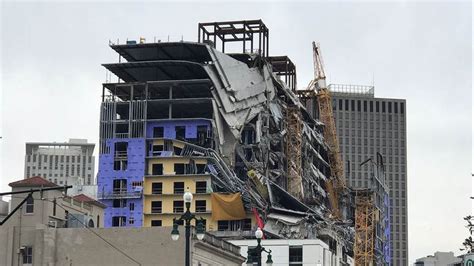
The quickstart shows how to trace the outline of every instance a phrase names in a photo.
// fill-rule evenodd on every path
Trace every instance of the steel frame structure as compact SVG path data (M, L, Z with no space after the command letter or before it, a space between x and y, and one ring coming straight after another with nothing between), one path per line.
M296 91L297 87L297 83L296 68L295 64L292 62L288 56L272 56L267 58L267 60L271 63L273 70L274 73L278 76L283 76L285 82L292 91Z
M250 42L250 50L253 54L255 38L258 36L258 40L257 53L264 57L268 57L269 53L269 31L262 20L244 20L240 21L213 22L201 23L198 24L198 42L206 43L212 42L212 46L217 49L216 46L218 37L221 42L222 50L223 54L225 51L225 44L228 42L242 42L242 52L246 54L247 42Z

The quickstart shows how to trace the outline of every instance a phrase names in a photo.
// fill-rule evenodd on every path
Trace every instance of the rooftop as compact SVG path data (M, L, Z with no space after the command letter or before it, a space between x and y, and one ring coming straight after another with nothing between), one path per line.
M39 176L35 176L25 179L24 179L10 183L9 184L10 187L55 187L59 186Z
M331 91L333 95L349 95L353 96L370 97L374 97L374 86L362 85L340 84L330 84L328 87L330 91Z
M102 208L106 208L107 206L96 200L84 194L78 194L80 195L73 196L73 198L74 200L83 202L95 205Z

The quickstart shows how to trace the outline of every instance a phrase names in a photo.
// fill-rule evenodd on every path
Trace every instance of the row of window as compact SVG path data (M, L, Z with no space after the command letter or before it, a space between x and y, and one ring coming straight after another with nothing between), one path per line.
M203 213L208 211L206 205L207 207L207 201L205 200L195 200L195 212L198 213ZM163 213L162 205L162 201L151 201L151 207L150 212L153 214L159 214ZM178 201L173 201L173 213L183 213L184 211L184 201L180 200L176 200Z
M200 194L207 193L207 182L205 181L196 181L195 184L195 192L196 194ZM161 182L153 182L152 185L152 189L151 193L157 195L162 194L163 192L163 183ZM176 194L184 194L185 190L184 186L184 182L174 182L173 185L173 193Z
M346 100L341 99L337 100L338 99L333 99L333 109L338 110L351 111L368 112L397 113L404 114L405 110L404 103L392 102L369 100L370 101L364 100L352 100L344 99Z
M114 179L113 182L113 193L118 194L122 194L127 192L127 179ZM195 193L200 194L207 193L207 181L195 181ZM151 193L156 195L163 194L163 182L152 182L152 189ZM184 194L185 191L184 182L173 182L173 194ZM132 191L139 187L143 187L143 181L136 181L132 183Z
M174 172L176 175L195 174L205 174L206 172L206 164L197 164L192 161L188 164L182 163L175 163L174 166ZM152 164L152 175L163 175L163 165L164 164L161 163L157 164Z
M75 163L77 160L77 163L81 163L81 157L84 162L85 162L87 157L87 163L91 164L92 162L92 156L84 156L76 155L78 156L72 155L48 155L35 154L31 155L27 155L27 162L36 162L38 158L38 163L45 162L51 162L49 163L55 162L55 164L60 163L65 163L63 162L69 163L71 160L71 163Z

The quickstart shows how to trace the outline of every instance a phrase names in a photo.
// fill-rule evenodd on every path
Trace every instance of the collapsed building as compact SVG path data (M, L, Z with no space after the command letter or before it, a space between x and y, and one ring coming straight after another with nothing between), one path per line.
M247 21L200 23L198 42L163 42L129 41L125 44L111 43L110 47L119 54L119 62L102 65L118 77L118 82L103 83L100 125L100 145L98 183L98 196L106 206L104 226L170 226L171 218L183 211L183 205L173 197L183 193L186 186L199 195L195 209L207 218L207 229L224 238L244 238L253 235L244 233L253 229L246 221L262 226L268 238L301 239L323 239L335 252L352 256L354 243L353 211L349 205L345 207L342 221L333 219L326 184L331 175L327 143L323 136L324 125L301 103L296 91L296 67L287 56L269 56L269 30L261 20ZM225 194L239 193L247 217L239 217L238 233L226 233L235 223L225 225L214 216L216 205L210 203L208 194ZM226 52L227 43L241 44L241 51ZM168 190L169 199L165 199Z

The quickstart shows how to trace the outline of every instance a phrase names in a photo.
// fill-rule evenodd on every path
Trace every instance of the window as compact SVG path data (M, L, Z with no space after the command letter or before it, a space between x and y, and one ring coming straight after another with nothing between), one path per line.
M113 202L113 208L125 208L127 206L127 202L126 199L114 199Z
M196 164L196 174L205 174L206 164Z
M359 111L360 113L361 109L361 102L359 99L357 102L357 111Z
M132 189L134 190L137 189L141 189L143 186L143 181L133 181L131 185L132 185Z
M56 198L53 200L53 216L56 216L57 205Z
M113 180L113 193L116 194L122 194L127 192L127 180L125 179L115 179L117 180Z
M152 175L163 175L163 164L153 164L152 167Z
M25 247L24 247L22 255L23 259L23 264L32 264L33 258L33 248L31 246L27 246Z
M392 111L392 103L390 102L388 102L388 113L391 113Z
M345 100L345 111L348 111L349 109L349 100Z
M184 201L174 201L173 204L173 213L183 213L184 211Z
M202 193L206 193L207 191L207 182L205 181L196 181L196 192L197 194Z
M394 113L398 113L398 103L396 102L394 102Z
M177 126L175 127L176 133L176 139L183 140L185 139L185 135L186 131L185 128L186 130L185 126Z
M162 183L160 182L156 182L152 183L152 194L162 194Z
M151 204L151 213L162 213L162 202L160 201L152 201Z
M185 170L184 170L185 168L183 163L175 163L174 166L174 170L175 174L185 174Z
M376 102L376 112L379 112L379 102Z
M164 151L164 145L153 145L152 148L152 156L157 156L161 155L161 152Z
M382 102L382 112L385 113L386 111L386 102Z
M134 217L130 217L129 220L129 224L132 225L134 224Z
M151 226L154 227L158 227L162 226L162 220L152 220L151 222Z
M197 213L206 212L206 200L196 200L195 203L195 212Z
M199 125L201 126L197 126L197 141L198 145L206 147L210 147L208 144L208 128L207 126Z
M30 214L30 213L34 213L34 200L32 196L30 197L28 197L26 202L26 206L25 213Z
M370 112L373 112L373 108L374 102L372 101L370 101Z
M135 204L134 203L130 203L129 205L129 209L130 211L134 211Z
M154 127L153 130L153 138L163 138L164 136L164 128L162 127Z
M367 101L364 101L363 104L363 111L366 112L367 112Z
M342 99L339 99L339 108L337 109L342 110L343 108L343 103Z
M184 182L174 182L174 194L184 194Z
M128 162L127 160L114 160L114 170L118 171L122 171L127 170ZM72 165L72 171L74 174L74 165Z
M290 246L289 249L289 264L292 265L303 265L303 251L302 246Z
M351 111L355 111L355 101L353 100L351 100Z
M400 113L403 114L404 114L404 103L400 103Z
M112 226L115 227L121 227L126 226L126 217L124 216L113 216L112 219Z

